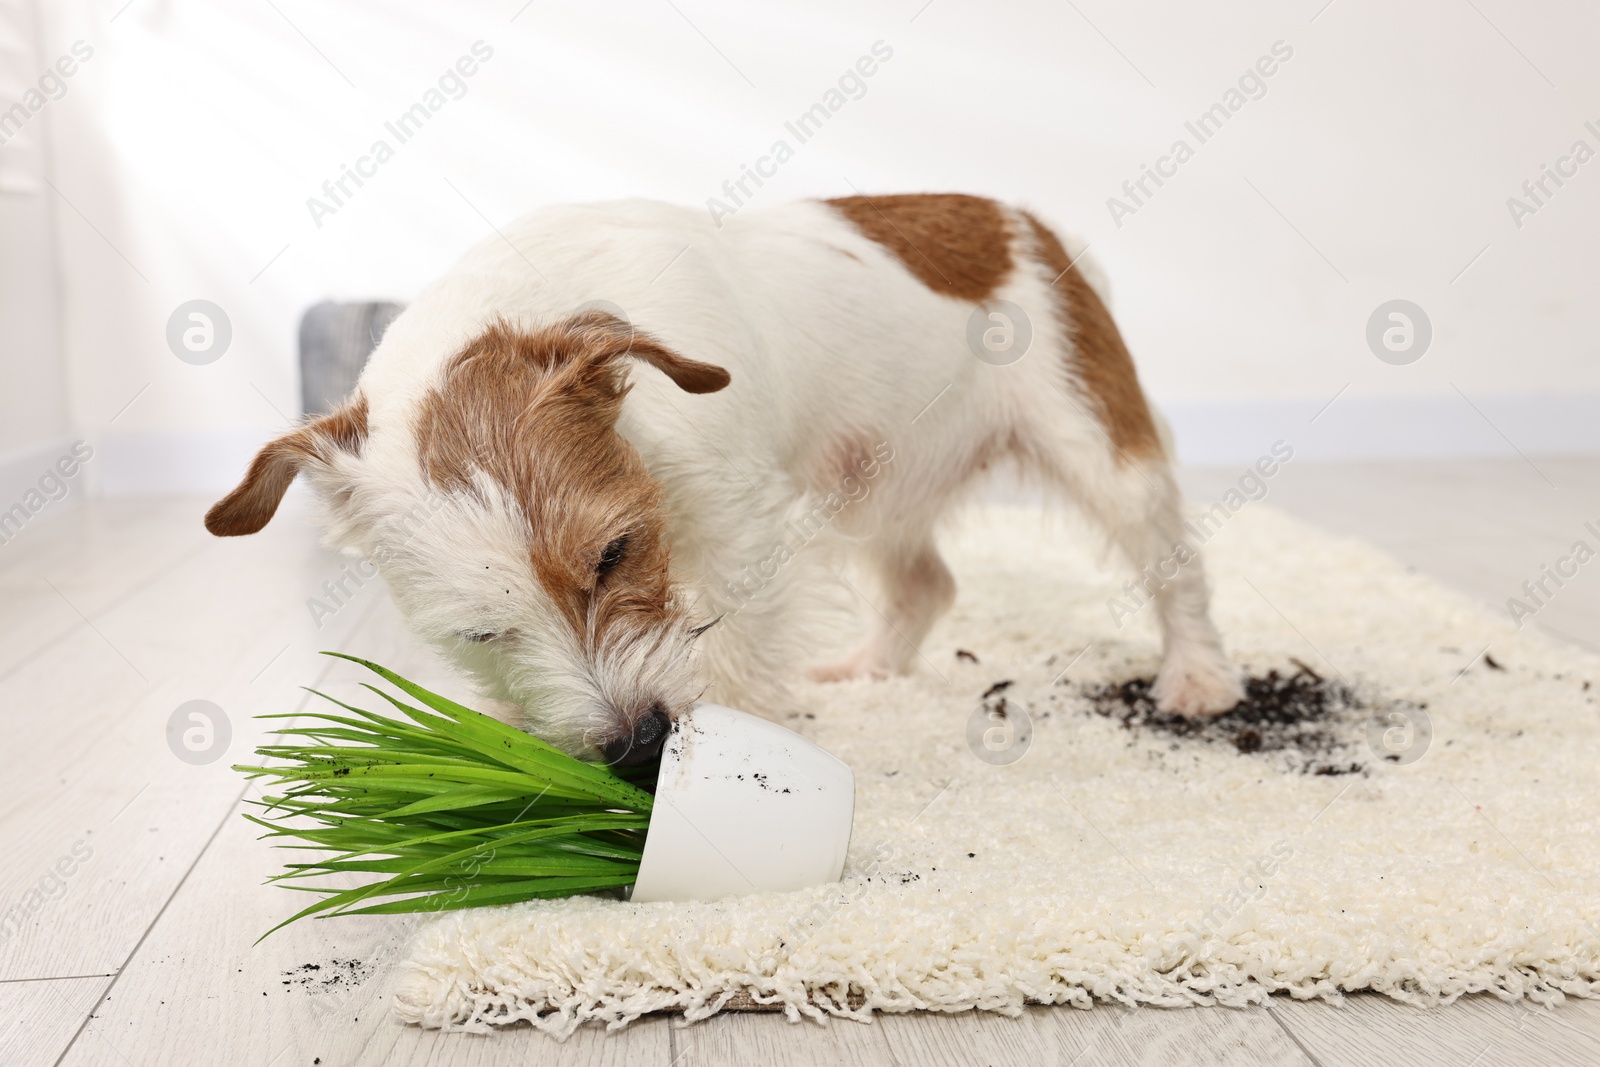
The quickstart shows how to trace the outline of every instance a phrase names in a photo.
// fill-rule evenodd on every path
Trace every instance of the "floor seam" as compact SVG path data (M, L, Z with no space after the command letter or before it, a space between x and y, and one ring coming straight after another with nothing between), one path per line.
M1319 1059L1289 1027L1274 1009L1270 1006L1265 1009L1267 1013L1306 1057L1314 1067L1325 1067Z
M227 808L215 828L138 940L106 987L88 1011L52 1066L59 1067L84 1031L91 1019L105 1001L142 946L159 923L167 910L179 894L190 876L238 807L249 787L248 781Z

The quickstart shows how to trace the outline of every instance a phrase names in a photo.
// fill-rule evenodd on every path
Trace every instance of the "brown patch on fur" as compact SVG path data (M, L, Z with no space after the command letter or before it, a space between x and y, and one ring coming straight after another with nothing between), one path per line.
M852 222L867 237L885 247L933 292L978 303L991 296L1014 269L1006 213L993 200L961 194L911 194L880 197L852 196L824 201Z
M710 392L729 383L725 369L685 359L613 316L592 312L534 332L519 331L503 321L489 327L446 364L442 383L423 398L415 430L425 476L440 489L478 496L475 471L493 481L520 508L528 524L530 565L542 586L591 650L611 639L669 622L680 611L672 600L662 492L635 449L614 430L628 386L621 358L630 354L658 367L687 392ZM596 571L605 548L622 536L628 539L623 559L602 577Z
M865 477L875 477L879 465L875 455L875 443L883 440L882 435L874 436L864 432L837 434L821 444L811 461L806 466L806 482L809 488L819 494L843 490L849 478L859 482Z
M1158 458L1163 453L1162 445L1131 356L1109 311L1053 232L1032 215L1023 211L1036 243L1035 255L1054 280L1058 318L1072 342L1077 374L1120 457Z
M368 434L368 405L365 397L358 392L349 403L333 412L313 420L264 446L253 459L241 484L206 512L205 525L216 536L235 536L253 534L263 528L272 517L292 481L306 462L330 463L336 450L359 456Z

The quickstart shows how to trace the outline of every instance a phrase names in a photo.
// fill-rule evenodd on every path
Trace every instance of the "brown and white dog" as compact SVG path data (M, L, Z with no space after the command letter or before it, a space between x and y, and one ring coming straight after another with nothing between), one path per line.
M301 470L326 502L330 543L378 561L393 597L415 631L475 676L487 697L510 705L522 727L575 754L631 764L654 755L669 723L708 687L718 702L770 712L785 703L784 681L816 655L803 622L817 584L837 580L821 561L849 551L880 581L879 624L845 661L812 672L825 680L903 672L956 590L933 539L935 525L985 469L1006 458L1073 498L1139 570L1179 556L1187 562L1154 592L1165 648L1155 690L1162 709L1199 717L1231 709L1242 693L1210 618L1201 562L1186 542L1169 456L1119 333L1091 280L1054 233L1029 213L970 195L910 195L800 203L741 214L719 228L701 211L641 201L541 209L473 249L391 324L347 405L264 446L240 485L207 513L207 529L223 537L260 531Z

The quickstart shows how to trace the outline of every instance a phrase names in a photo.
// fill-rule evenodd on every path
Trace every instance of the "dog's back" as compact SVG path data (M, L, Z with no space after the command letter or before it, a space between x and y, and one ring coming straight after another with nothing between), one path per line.
M390 401L409 404L445 361L495 318L533 327L597 306L623 316L673 349L730 370L731 387L686 403L650 368L639 368L619 427L653 466L692 471L706 448L733 458L751 479L784 481L773 501L797 485L826 491L846 472L840 465L880 440L894 440L903 466L936 481L957 481L1021 445L1041 419L1062 430L1056 395L1066 382L1078 393L1085 418L1072 436L1097 439L1096 417L1129 456L1159 454L1160 443L1125 349L1080 263L1071 263L1053 235L1030 216L979 197L924 195L803 202L741 214L718 227L704 211L645 201L554 207L527 215L469 252L391 327L362 380L376 424Z

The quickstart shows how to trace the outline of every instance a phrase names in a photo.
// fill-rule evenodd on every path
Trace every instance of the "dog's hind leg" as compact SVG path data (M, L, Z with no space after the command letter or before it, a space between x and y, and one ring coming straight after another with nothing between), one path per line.
M1105 449L1087 449L1060 463L1061 480L1081 508L1098 523L1137 573L1108 604L1108 622L1117 628L1147 607L1154 610L1163 640L1163 658L1153 691L1160 709L1192 717L1215 715L1232 709L1243 696L1237 671L1227 659L1219 635L1209 616L1209 592L1198 544L1182 522L1179 494L1166 462L1105 460Z
M1209 617L1209 594L1197 540L1183 523L1179 493L1171 471L1171 449L1158 430L1123 340L1100 296L1052 232L1026 215L1045 299L1055 312L1045 331L1056 334L1055 358L1016 366L1034 378L1017 400L1027 428L1021 458L1067 491L1102 528L1139 574L1109 606L1113 624L1120 628L1128 616L1153 603L1163 639L1163 661L1154 687L1160 709L1193 717L1218 714L1233 708L1243 696L1238 673L1226 658L1218 632Z

